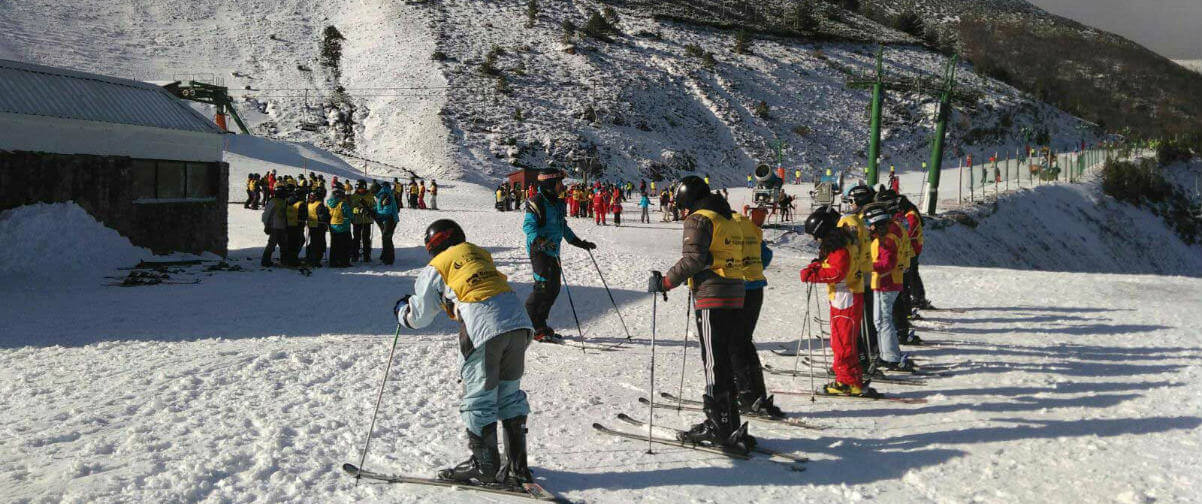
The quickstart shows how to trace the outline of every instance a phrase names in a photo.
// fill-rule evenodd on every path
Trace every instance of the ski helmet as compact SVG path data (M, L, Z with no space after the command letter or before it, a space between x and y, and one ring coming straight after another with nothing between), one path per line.
M548 168L540 171L537 178L540 189L544 189L553 192L557 185L564 177L564 173L560 170L552 168Z
M837 213L829 206L821 206L806 219L804 226L805 232L817 239L822 239L832 230L836 227L838 218Z
M880 223L889 221L891 218L891 214L886 206L882 205L871 205L865 209L863 217L869 226L874 226Z
M694 175L690 175L681 179L675 191L675 195L674 199L678 207L686 209L691 212L695 211L698 204L703 199L711 193L709 186L703 179Z
M433 257L439 254L452 246L466 242L464 231L455 221L448 219L440 219L429 225L425 234L425 246L429 254Z
M862 184L852 187L848 192L848 200L858 207L863 207L872 202L875 196L871 188Z

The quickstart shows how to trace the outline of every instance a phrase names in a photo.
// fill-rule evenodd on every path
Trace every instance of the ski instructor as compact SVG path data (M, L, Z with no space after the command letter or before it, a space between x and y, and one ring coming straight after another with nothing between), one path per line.
M596 249L596 244L578 238L568 226L566 220L566 207L560 196L565 190L562 171L555 169L544 169L538 176L537 193L526 201L526 212L523 225L528 253L532 264L534 282L533 291L525 302L525 308L534 327L534 341L560 343L564 340L547 325L549 313L559 293L561 284L561 268L559 257L561 241L565 240L571 245L588 250Z
M514 487L534 481L527 464L526 443L526 422L529 411L526 394L520 387L526 348L530 341L532 326L504 274L497 271L491 256L486 250L466 241L463 229L452 220L444 219L433 222L426 230L425 246L433 260L417 276L414 294L405 296L394 305L394 314L401 325L411 329L427 327L441 311L459 323L460 375L464 389L460 411L467 428L471 458L455 467L441 470L437 476L444 480L504 485ZM502 464L497 444L497 420L504 426L506 462Z
M689 214L684 222L682 256L665 276L653 270L648 283L648 292L665 292L687 281L692 289L706 381L706 390L703 401L706 420L679 434L679 441L723 447L748 452L755 446L756 440L746 432L746 424L741 423L734 377L737 362L750 362L750 356L741 354L747 351L754 352L754 345L741 343L745 335L741 316L745 297L745 283L742 230L727 202L719 195L712 194L708 185L698 176L687 176L682 179L675 193L675 201L679 208L688 210Z

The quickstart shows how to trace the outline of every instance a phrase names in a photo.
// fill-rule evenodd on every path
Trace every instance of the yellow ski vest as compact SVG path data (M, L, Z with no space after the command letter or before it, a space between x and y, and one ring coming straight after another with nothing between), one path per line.
M853 257L857 268L861 273L860 277L870 274L872 270L871 247L871 239L867 224L863 222L862 218L857 214L849 214L841 217L837 223L837 227L847 227L853 230L857 239L854 251L857 252Z
M319 210L322 204L320 201L315 201L307 204L308 221L307 225L311 228L319 227L322 223L319 220Z
M888 274L893 285L902 285L904 269L902 262L902 240L894 233L891 231L886 234L885 238L889 238L897 245L898 253L898 259L893 269ZM872 245L871 260L875 263L879 258L879 252L881 248L880 239L873 239ZM874 290L881 289L881 274L874 271L871 276L871 285Z
M480 302L502 293L512 291L505 275L497 271L491 256L487 251L473 244L465 242L451 247L434 257L429 264L440 273L446 285L453 291L460 302Z
M286 209L286 213L287 225L291 227L299 224L299 219L301 208L304 204L304 201L298 201L288 205Z
M331 217L330 220L330 225L342 225L347 223L347 217L343 210L345 207L349 206L349 203L343 200L339 199L335 204L329 207Z
M740 214L735 214L733 220L739 224L742 236L742 248L744 275L744 280L749 282L766 280L763 271L763 264L761 254L762 230L748 218Z
M915 215L917 223L917 230L914 234L913 241L917 243L919 247L922 247L924 243L924 237L923 230L921 214L920 216L916 211L910 210L904 215ZM913 243L912 246L913 249Z
M694 212L712 221L713 231L709 251L713 259L709 269L723 278L732 279L743 279L744 275L742 242L743 238L740 226L735 220L725 218L716 212L704 209Z

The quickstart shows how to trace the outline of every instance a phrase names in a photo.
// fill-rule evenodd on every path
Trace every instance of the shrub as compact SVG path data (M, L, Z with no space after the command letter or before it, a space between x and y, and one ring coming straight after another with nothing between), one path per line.
M447 55L444 52L435 50L431 56L431 60L438 61L444 61L447 59Z
M755 116L765 120L770 118L770 109L766 101L760 101L755 107L753 111Z
M337 72L340 64L341 54L341 44L345 39L338 29L332 25L326 27L323 32L320 54L320 61L323 66L333 68Z
M539 12L539 7L536 0L530 0L527 4L526 11L527 18L526 27L531 28L535 27Z
M613 25L603 16L598 11L590 9L589 17L582 31L588 37L607 42L611 42L614 40L609 35L615 35L620 33L614 25Z
M810 127L803 125L798 125L793 128L792 131L799 136L808 136L813 131Z
M693 44L688 44L684 46L685 51L688 56L700 58L700 57L704 56L705 52L699 45Z
M808 0L801 0L790 9L788 16L788 21L791 26L798 30L809 32L813 32L819 27L819 23L815 13L814 5Z
M737 54L750 54L750 50L752 42L751 34L745 29L740 28L736 33L735 37L734 52Z
M1195 215L1188 195L1177 189L1165 179L1155 160L1146 159L1138 163L1125 161L1110 161L1104 166L1102 176L1102 188L1105 193L1120 201L1134 205L1147 208L1160 217L1188 244L1198 243L1202 238L1202 220Z
M907 10L897 15L893 21L893 27L898 30L909 34L919 38L923 37L925 33L925 28L921 17L915 11Z

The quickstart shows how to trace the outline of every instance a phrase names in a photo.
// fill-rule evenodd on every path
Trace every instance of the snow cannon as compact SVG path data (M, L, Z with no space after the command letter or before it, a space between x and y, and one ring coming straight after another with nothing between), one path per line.
M755 168L754 175L756 180L756 184L753 190L753 200L756 205L773 205L778 202L782 194L783 180L775 174L769 165L765 164L761 164Z

